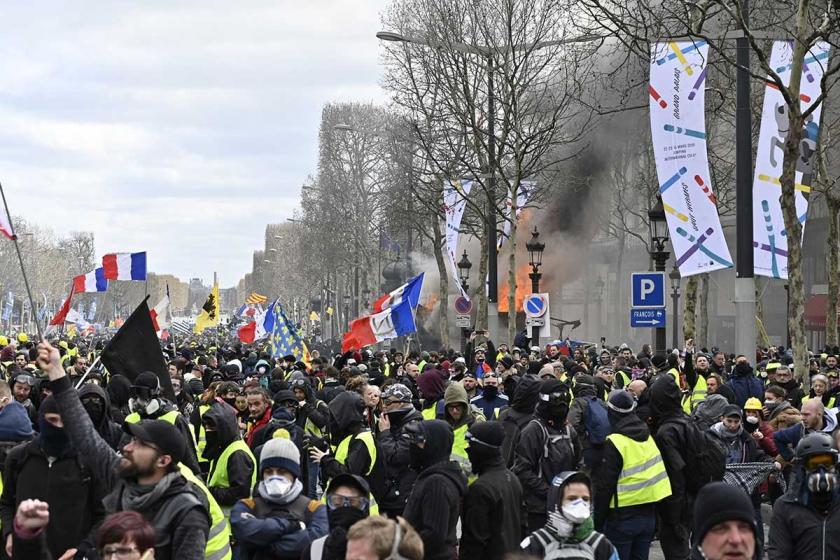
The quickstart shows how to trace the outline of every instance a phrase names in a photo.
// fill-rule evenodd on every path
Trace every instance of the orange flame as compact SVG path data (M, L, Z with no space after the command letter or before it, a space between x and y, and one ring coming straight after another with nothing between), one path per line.
M426 298L426 302L422 305L429 310L433 310L438 303L439 299L439 292L430 292Z
M521 310L524 299L531 291L531 282L529 277L530 267L527 263L522 263L517 267L516 278L515 307L517 311ZM498 312L508 313L508 304L509 286L507 273L505 273L498 286Z

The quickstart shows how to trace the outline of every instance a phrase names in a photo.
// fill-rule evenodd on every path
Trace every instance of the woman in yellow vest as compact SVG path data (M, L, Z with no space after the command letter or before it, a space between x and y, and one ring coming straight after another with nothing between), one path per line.
M660 452L650 433L648 426L635 412L637 402L629 391L617 390L611 393L608 402L608 414L612 433L608 436L604 446L602 462L594 479L595 491L595 529L603 532L616 548L620 558L635 558L646 557L656 530L656 503L671 495L670 481Z
M230 509L238 500L250 497L252 489L256 483L256 461L251 451L242 439L237 425L235 412L229 405L216 401L202 417L202 421L207 442L203 453L204 457L211 461L207 481L207 487L214 498L223 509L228 518Z
M803 405L812 398L820 398L826 408L834 408L836 404L836 397L832 396L828 394L828 380L826 376L822 374L817 374L811 378L811 387L810 396L802 398L802 403Z

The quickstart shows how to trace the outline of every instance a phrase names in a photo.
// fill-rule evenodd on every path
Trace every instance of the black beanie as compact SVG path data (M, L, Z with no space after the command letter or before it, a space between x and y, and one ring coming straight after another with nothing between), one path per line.
M567 387L563 383L556 379L547 379L541 383L540 388L540 393L545 394L549 394L561 392L567 392Z
M742 521L751 525L755 536L755 525L753 504L747 494L741 489L722 482L713 482L705 485L701 488L697 496L694 508L695 531L692 536L694 546L699 546L705 536L715 525L728 521Z
M42 401L38 411L41 416L51 413L60 414L60 411L56 399L51 395Z
M470 434L482 442L491 446L497 447L501 447L505 436L504 430L500 422L496 421L486 421L484 422L478 422L472 425L469 429Z

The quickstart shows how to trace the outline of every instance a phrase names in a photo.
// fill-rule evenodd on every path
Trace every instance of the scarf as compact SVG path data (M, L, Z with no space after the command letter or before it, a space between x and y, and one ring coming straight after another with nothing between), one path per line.
M169 489L172 483L181 476L179 472L167 473L156 485L142 485L135 483L126 483L121 499L121 509L141 512L156 503Z
M296 479L287 493L282 496L273 496L266 491L265 485L264 481L260 481L257 488L258 492L263 499L272 504L279 505L285 505L295 500L301 493L303 489L302 484L299 479Z

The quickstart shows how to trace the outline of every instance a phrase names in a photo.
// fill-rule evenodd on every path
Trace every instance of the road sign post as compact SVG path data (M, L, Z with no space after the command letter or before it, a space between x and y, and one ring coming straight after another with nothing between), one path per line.
M666 325L666 291L665 274L661 272L641 272L631 274L631 299L630 322L631 328L642 328L665 329ZM664 351L664 348L657 348L656 351Z
M523 310L526 316L526 327L530 329L531 341L531 346L539 346L541 329L544 335L548 331L547 336L550 336L550 324L547 323L546 318L550 317L549 304L549 295L545 293L528 294L524 299L522 304Z

